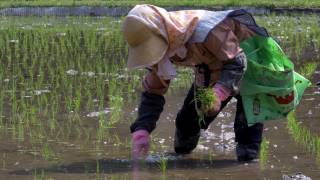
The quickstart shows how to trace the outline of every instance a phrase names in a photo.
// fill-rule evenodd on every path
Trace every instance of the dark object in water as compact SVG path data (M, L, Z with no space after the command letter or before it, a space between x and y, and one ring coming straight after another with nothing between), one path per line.
M238 143L236 147L237 160L240 162L254 162L258 161L259 157L259 149L260 143L242 144Z
M318 86L320 86L320 81L315 84Z
M290 175L283 175L282 178L284 180L312 180L311 178L306 176L300 172L298 172L298 173Z

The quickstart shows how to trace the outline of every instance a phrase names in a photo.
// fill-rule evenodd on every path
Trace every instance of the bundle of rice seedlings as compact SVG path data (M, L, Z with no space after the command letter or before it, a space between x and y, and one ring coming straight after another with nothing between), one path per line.
M212 89L210 88L198 88L195 95L195 100L198 104L197 105L197 109L199 117L199 125L203 120L204 122L204 117L208 111L212 109L217 99L216 95L214 94ZM198 106L199 105L201 106ZM198 109L199 108L201 109Z

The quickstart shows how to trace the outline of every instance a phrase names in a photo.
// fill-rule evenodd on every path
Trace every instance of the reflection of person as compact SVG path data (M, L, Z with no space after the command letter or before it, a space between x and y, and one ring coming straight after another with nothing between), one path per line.
M259 149L262 138L263 124L257 123L252 126L248 127L239 93L239 84L246 68L246 57L238 43L254 35L268 36L266 30L258 26L250 14L244 10L224 11L186 10L182 11L168 12L164 9L151 5L136 5L129 13L125 19L122 30L125 38L129 45L128 68L145 68L149 70L143 81L144 92L142 94L137 119L131 126L133 145L133 157L137 158L148 153L149 145L149 134L154 130L165 103L164 95L168 88L171 79L175 77L176 72L172 64L187 66L193 68L195 75L195 80L176 119L176 127L174 147L176 153L186 154L191 152L196 146L199 139L200 129L206 129L225 105L234 97L238 100L234 125L235 139L237 143L236 152L239 161L248 161L258 158ZM204 121L199 123L199 106L194 100L195 88L206 87L211 88L217 99L211 109L205 111Z

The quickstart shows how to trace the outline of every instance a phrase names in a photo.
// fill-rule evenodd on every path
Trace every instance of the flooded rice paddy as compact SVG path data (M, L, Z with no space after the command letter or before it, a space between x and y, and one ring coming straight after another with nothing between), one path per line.
M141 87L140 83L145 71L143 70L129 72L125 69L127 48L120 34L121 18L91 17L0 17L0 135L0 179L233 179L237 178L256 179L281 179L300 172L313 179L320 179L320 141L319 137L320 117L320 87L315 85L320 79L319 51L320 47L320 17L315 15L299 15L281 16L271 15L257 17L258 23L268 29L270 33L280 44L296 65L296 70L310 79L313 84L306 92L301 103L295 112L290 114L289 121L284 119L265 123L264 140L260 162L250 163L238 163L234 154L235 148L233 129L233 122L236 100L231 101L206 132L202 132L200 143L192 154L184 156L178 156L173 153L174 119L192 82L192 72L187 69L179 68L179 76L175 79L166 96L166 106L158 123L158 127L152 135L151 155L141 164L140 169L133 169L130 152L131 143L129 125L135 120Z

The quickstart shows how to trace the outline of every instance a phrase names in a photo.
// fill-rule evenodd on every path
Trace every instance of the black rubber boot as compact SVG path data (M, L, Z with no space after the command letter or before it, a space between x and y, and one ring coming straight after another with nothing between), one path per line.
M238 95L237 110L235 120L234 128L235 134L235 141L238 143L236 147L236 153L238 161L252 161L259 158L259 155L260 145L262 141L263 125L262 123L257 123L251 126L248 126L247 122L242 103L241 97L239 96Z
M240 144L238 143L236 147L237 160L240 162L245 162L256 161L259 157L260 143L244 144Z
M177 154L188 154L192 152L196 147L198 143L200 135L201 134L198 134L194 136L183 137L179 132L177 129L175 133L174 145L174 149Z

